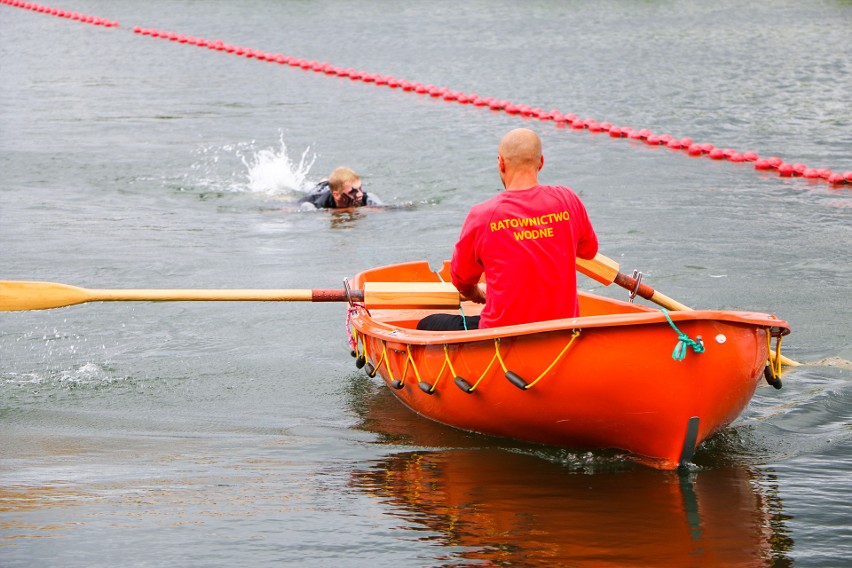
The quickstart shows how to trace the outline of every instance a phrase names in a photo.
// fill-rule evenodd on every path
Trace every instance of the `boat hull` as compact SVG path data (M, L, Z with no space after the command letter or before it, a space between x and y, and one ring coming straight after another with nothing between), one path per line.
M771 315L746 312L697 311L666 314L658 310L589 294L580 294L582 317L501 328L455 332L417 331L414 326L427 310L372 310L357 306L350 311L350 322L356 352L370 374L380 374L399 400L416 412L432 420L467 431L563 447L625 450L652 466L669 470L689 460L698 444L733 421L747 405L763 375L769 354L770 337L788 333L789 325ZM372 279L403 280L439 279L424 263L410 263L361 273L353 280L356 287ZM703 353L681 344L686 352L682 360L674 352L684 336L704 345ZM478 307L465 304L465 313L473 313Z

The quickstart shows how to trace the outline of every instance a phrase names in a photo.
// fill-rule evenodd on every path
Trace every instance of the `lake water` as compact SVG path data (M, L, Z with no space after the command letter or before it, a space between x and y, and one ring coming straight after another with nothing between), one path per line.
M448 258L467 208L497 192L496 144L504 132L524 124L540 132L546 159L541 181L569 185L583 197L606 254L660 291L690 306L772 312L792 324L783 353L801 362L852 360L852 187L758 171L753 164L719 161L503 112L137 33L132 29L167 31L544 108L841 172L852 170L852 3L847 0L738 2L498 1L399 3L372 1L269 2L79 0L54 7L120 22L118 27L89 24L0 3L0 279L53 281L92 288L339 288L343 278L384 263ZM355 368L347 346L342 305L299 303L115 303L0 315L0 566L183 566L286 565L335 566L841 566L852 554L852 371L836 363L787 369L782 391L763 385L738 421L697 450L694 467L680 473L650 470L617 453L544 448L466 434L427 422L402 407L384 386ZM354 168L390 208L349 213L295 211L293 201L341 163ZM582 279L580 287L623 299L627 293Z

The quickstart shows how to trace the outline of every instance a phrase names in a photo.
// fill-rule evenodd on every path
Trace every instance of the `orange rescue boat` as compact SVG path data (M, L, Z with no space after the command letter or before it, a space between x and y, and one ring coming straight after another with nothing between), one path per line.
M401 402L424 417L462 430L561 447L625 450L647 465L669 470L690 462L697 445L732 422L746 408L763 374L773 383L780 372L780 338L790 332L789 324L770 314L722 310L665 311L580 291L580 317L480 330L444 332L416 330L416 323L427 314L449 310L413 306L368 308L363 303L351 302L347 323L354 355L370 376L380 375ZM450 281L447 261L438 273L425 262L412 262L366 270L353 277L352 288L381 288L382 283L434 283ZM461 307L465 315L477 315L483 306L464 301Z

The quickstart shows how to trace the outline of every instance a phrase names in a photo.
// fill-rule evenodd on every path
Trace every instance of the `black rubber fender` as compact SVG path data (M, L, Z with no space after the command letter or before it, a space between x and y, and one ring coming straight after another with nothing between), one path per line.
M511 383L517 387L522 390L528 390L528 383L522 378L517 374L511 371L506 371L505 376Z

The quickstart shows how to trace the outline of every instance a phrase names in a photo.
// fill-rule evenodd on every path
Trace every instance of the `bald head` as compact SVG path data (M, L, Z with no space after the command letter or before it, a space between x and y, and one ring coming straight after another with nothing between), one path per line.
M531 130L526 128L518 128L507 133L502 139L498 147L498 155L502 157L507 163L507 165L521 167L534 167L538 169L542 153L541 142L537 134Z
M504 186L508 189L525 189L537 185L537 175L543 164L541 141L537 134L528 128L518 128L507 133L501 140L498 146L498 165Z

